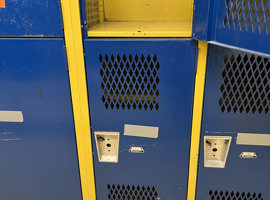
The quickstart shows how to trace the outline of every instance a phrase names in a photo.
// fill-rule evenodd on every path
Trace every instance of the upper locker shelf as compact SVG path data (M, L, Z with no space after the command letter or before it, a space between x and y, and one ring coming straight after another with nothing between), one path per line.
M270 54L270 50L269 46L270 40L270 0L221 0L217 1L211 0L195 0L193 36L197 39L205 41L210 41L235 47L253 51L263 53Z
M88 37L93 37L191 37L192 31L192 20L193 0L135 0L137 1L129 0L85 0L85 4L87 20Z
M16 0L18 1L10 0L0 0L0 37L63 37L63 32L62 17L60 1L56 0Z

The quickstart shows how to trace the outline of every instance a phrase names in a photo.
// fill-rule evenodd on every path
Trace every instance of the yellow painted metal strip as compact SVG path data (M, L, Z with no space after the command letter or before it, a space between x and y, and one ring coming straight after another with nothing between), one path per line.
M89 114L86 82L85 69L82 38L81 30L80 15L79 4L78 0L61 0L63 17L65 38L68 62L69 74L71 91L76 135L78 155L80 171L81 180L82 194L84 200L96 200L95 186L92 151Z
M198 158L199 150L200 136L202 116L203 102L204 95L205 77L206 70L207 54L207 43L202 42L198 42L198 52L197 71L195 81L194 101L193 110L192 129L191 138L190 157L189 168L188 191L187 200L195 200L196 188L197 176Z
M99 0L99 9L100 23L103 23L104 21L104 4L103 0Z
M107 22L101 23L92 27L88 31L88 36L91 37L192 37L192 21L168 21L166 22Z
M192 35L191 31L189 31L183 32L185 31L179 32L133 32L127 31L129 32L124 32L118 31L120 32L116 32L94 31L88 31L88 37L103 37L107 38L108 37L132 37L136 38L145 37L155 37L153 38L160 37L168 38L171 37L191 37Z

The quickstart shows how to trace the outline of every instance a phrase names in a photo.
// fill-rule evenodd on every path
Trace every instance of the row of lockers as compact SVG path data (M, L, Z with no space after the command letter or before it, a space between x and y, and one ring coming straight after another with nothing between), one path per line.
M186 199L189 188L188 178L193 168L197 168L197 163L190 162L190 151L193 114L201 111L193 109L196 102L194 90L199 86L196 77L201 67L206 64L204 96L199 101L203 102L201 125L200 146L198 154L198 175L196 191L196 199L229 200L266 200L270 195L267 189L269 153L269 113L270 90L269 82L270 76L269 59L266 55L242 50L247 49L266 53L270 52L267 46L269 2L265 1L226 0L222 2L204 1L195 1L194 10L194 22L192 26L192 1L162 1L151 2L95 1L81 2L81 16L89 106L94 163L95 191L97 199L122 200L143 200ZM0 197L4 199L82 199L80 173L75 136L66 51L62 21L61 6L60 1L6 1L0 9L1 19L0 37L18 37L0 39L1 65L0 110L21 113L21 118L12 122L1 122L2 176ZM190 37L211 42L208 48L207 63L203 63L198 57L201 51L196 41ZM145 37L140 39L114 37ZM179 37L175 38L152 38L154 37Z
M119 142L118 163L102 162L98 159L98 148L93 138L95 176L97 199L127 199L134 196L138 199L185 199L188 188L188 175L192 112L197 51L196 42L191 39L160 40L153 41L139 40L135 41L127 40L85 40L86 69L90 109L92 139L96 132L119 132L121 136ZM2 166L1 197L7 199L81 199L80 182L67 69L64 43L63 39L22 39L1 39L0 44L6 48L1 48L1 110L21 111L23 115L23 123L1 122L1 149ZM254 133L259 138L269 132L269 62L268 58L237 51L222 47L209 45L207 66L198 172L197 199L234 199L266 199L269 195L267 183L269 176L268 170L269 152L267 137L263 144L256 140L241 145L237 141L242 133ZM146 136L140 137L125 135L124 124L159 127L158 136L154 138ZM207 166L208 151L218 158L209 158L209 161L218 161L222 159L223 148L228 150L223 168L217 165ZM227 146L216 144L220 136L226 137L230 142ZM130 152L130 147L142 147L144 152ZM250 151L254 157L240 156ZM212 146L207 151L210 142ZM205 136L209 138L206 143ZM237 193L242 196L237 198Z
M92 137L98 132L120 132L119 157L117 164L105 163L96 156L94 158L97 198L102 199L186 199L188 187L188 172L191 131L192 105L196 103L193 99L196 70L196 59L198 50L195 41L187 39L159 40L153 41L139 40L135 41L129 40L85 40L86 67L88 82ZM264 57L213 45L208 48L206 80L202 118L196 199L266 199L269 194L265 185L269 177L267 171L269 159L269 126L267 122L269 117L269 59ZM145 134L139 137L131 137L125 125L131 125L159 127L158 136L153 138ZM143 153L132 152L132 147L139 147L143 149ZM98 141L94 146L94 155L99 155ZM140 89L145 97L150 96L149 101L144 102L140 94ZM141 59L148 56L152 59L142 61ZM152 61L153 56L157 56L156 62ZM150 73L142 76L148 69ZM142 89L148 82L150 86ZM147 105L139 108L138 104ZM151 62L155 63L151 70ZM144 84L144 76L148 80ZM106 145L111 142L103 141ZM150 95L152 89L154 94Z

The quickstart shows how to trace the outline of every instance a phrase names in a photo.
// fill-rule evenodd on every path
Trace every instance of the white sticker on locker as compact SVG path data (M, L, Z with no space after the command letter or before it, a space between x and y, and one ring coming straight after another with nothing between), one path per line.
M22 111L0 111L0 122L23 122L23 116Z
M145 126L135 125L125 124L124 127L124 135L131 136L141 137L154 138L158 138L159 127Z
M241 145L251 145L266 146L270 146L270 134L258 134L242 133L238 133L237 137L236 144Z

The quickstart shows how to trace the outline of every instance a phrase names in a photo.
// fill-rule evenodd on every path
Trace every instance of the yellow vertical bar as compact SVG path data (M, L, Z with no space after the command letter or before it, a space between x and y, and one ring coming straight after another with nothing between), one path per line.
M99 0L99 11L100 23L103 23L104 21L104 1L103 0Z
M91 140L89 114L86 82L85 69L84 56L82 38L80 18L80 13L79 4L78 0L61 0L64 27L64 31L67 54L69 74L73 108L76 137L81 181L82 192L83 200L96 200L95 185L93 163Z
M202 116L203 102L204 95L205 77L206 70L207 54L207 47L208 49L207 43L201 42L199 40L198 47L198 52L197 71L195 79L195 80L194 103L193 108L192 129L191 138L190 157L189 168L188 189L187 200L195 200L196 188L197 176L198 158L199 150L200 136Z

